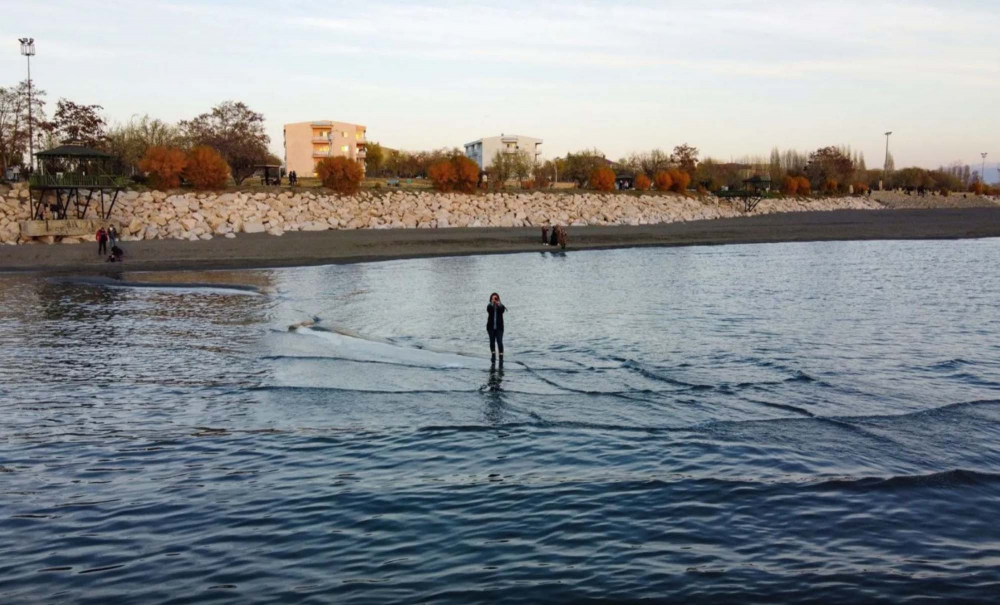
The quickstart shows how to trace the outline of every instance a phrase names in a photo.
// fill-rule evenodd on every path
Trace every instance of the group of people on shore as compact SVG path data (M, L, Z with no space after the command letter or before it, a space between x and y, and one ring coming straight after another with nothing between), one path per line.
M568 234L566 228L562 226L556 225L551 228L551 236L549 233L549 228L545 226L541 227L542 235L542 244L553 246L559 245L562 249L565 249L568 241Z
M107 254L106 262L122 262L124 259L124 252L118 245L119 235L115 226L112 225L106 228L102 226L97 231L95 237L98 244L98 256L102 257ZM111 246L111 250L109 255L108 248L109 242Z

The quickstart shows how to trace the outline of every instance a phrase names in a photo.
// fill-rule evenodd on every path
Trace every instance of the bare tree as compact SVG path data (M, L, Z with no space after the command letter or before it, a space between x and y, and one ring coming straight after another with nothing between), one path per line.
M263 115L252 110L243 102L225 101L206 113L202 114L191 120L182 121L178 125L185 137L192 146L203 145L216 149L230 166L232 176L237 186L253 174L257 166L267 161L270 138L265 132Z
M78 104L66 99L60 99L57 103L53 119L53 127L56 137L65 142L74 142L90 147L101 147L104 141L106 122L98 112L104 108L99 105L88 105Z
M694 174L697 167L699 151L697 148L690 146L686 143L676 146L670 158L671 162L690 175Z
M6 88L0 87L0 174L4 173L8 167L19 166L24 163L24 156L28 150L29 126L28 95L28 84L25 80L14 87ZM31 97L33 128L35 133L41 135L47 126L44 110L45 100L45 91L33 87Z

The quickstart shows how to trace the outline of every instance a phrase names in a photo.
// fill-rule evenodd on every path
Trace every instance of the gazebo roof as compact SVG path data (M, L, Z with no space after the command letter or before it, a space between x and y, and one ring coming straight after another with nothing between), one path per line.
M88 158L110 158L115 157L110 154L94 149L80 145L67 144L35 153L36 157L48 158L65 157Z

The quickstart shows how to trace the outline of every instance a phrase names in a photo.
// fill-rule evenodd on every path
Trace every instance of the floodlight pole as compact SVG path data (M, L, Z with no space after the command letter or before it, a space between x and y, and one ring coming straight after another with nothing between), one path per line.
M34 38L20 38L19 41L21 45L21 54L26 57L27 61L28 103L28 109L29 119L28 123L29 135L29 174L33 173L34 167L33 138L32 91L32 84L30 70L30 58L35 55Z
M887 180L887 176L889 153L889 138L892 133L891 131L885 132L886 140L886 151L884 164L883 177L883 189L885 188L885 184Z

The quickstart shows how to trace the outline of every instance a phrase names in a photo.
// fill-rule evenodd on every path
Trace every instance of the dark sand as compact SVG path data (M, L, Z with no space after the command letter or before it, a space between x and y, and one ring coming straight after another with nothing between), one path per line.
M233 240L220 237L207 241L161 240L122 243L128 258L123 265L105 263L97 255L97 244L0 246L0 271L55 271L96 273L101 271L249 268L361 262L405 258L542 251L539 228L450 228L444 229L376 230L294 232L278 237L262 234L241 234ZM803 212L647 226L570 227L569 253L575 250L648 246L707 245L839 240L980 238L1000 236L1000 207L986 208L917 209L868 211Z

